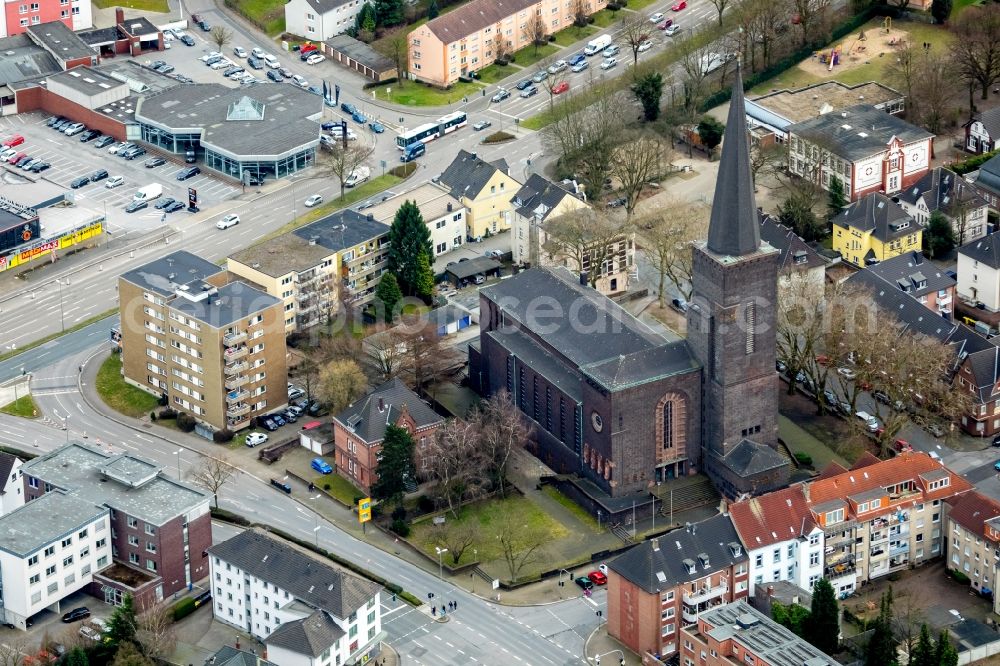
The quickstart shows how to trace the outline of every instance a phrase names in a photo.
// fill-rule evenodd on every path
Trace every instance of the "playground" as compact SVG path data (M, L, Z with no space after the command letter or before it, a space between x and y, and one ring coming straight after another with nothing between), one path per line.
M822 81L834 79L849 85L870 81L886 82L886 68L896 61L895 50L909 43L914 43L919 47L926 43L930 45L932 52L942 53L951 38L950 32L940 26L914 22L896 21L880 17L867 23L858 31L834 43L775 78L754 88L753 94L762 94L776 90L801 87Z

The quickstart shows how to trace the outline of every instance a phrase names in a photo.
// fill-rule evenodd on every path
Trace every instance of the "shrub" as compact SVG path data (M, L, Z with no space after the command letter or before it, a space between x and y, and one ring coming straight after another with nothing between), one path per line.
M398 505L392 512L390 517L394 520L405 520L406 516L406 508L402 505Z
M434 511L435 505L434 500L430 497L426 495L420 495L418 499L418 508L421 513L430 513Z
M159 412L158 419L172 419L177 418L178 412L168 407L163 409Z
M807 453L803 452L795 452L794 456L799 464L803 466L812 466L813 462L812 456Z
M410 162L394 166L390 171L390 173L395 176L401 178L406 178L416 171L417 166L415 162Z
M195 419L191 416L182 412L177 414L177 427L183 432L191 432L195 429L196 423Z
M506 66L509 64L509 60L506 58L500 58L495 61L495 63L499 66Z
M993 151L971 157L963 161L953 163L949 168L958 174L963 175L979 168L984 163L997 154L999 151Z
M323 484L323 489L326 491L330 491L331 489L331 484L328 482Z
M182 599L172 606L172 613L173 621L176 622L193 613L196 609L195 601L191 596L186 598Z
M954 580L958 582L966 585L970 583L970 580L968 576L962 572L956 569L950 569L949 573Z
M155 411L151 411L150 414L150 420L154 422L158 419L157 418Z
M166 406L168 403L168 399L166 394L161 394L159 398L158 399L158 405L161 406Z
M501 131L498 131L484 138L483 143L486 144L494 144L501 143L515 139L513 135L509 133Z
M227 443L232 441L235 435L235 433L227 428L223 428L223 429L215 431L213 434L213 441L217 443Z
M210 509L211 516L216 519L242 526L247 527L251 526L251 522L242 516L221 508L213 508Z
M393 532L404 538L408 537L410 533L410 527L405 520L394 520L391 525L390 529Z
M546 41L554 43L556 40L556 39L555 35L549 34Z

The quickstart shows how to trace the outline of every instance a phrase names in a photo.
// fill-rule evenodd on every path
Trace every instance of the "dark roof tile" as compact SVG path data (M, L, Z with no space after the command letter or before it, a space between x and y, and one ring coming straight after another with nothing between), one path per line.
M395 378L378 387L356 402L335 416L334 420L338 422L368 444L380 441L384 438L387 425L398 423L404 407L415 422L417 430L445 421L442 417L435 412L399 379Z

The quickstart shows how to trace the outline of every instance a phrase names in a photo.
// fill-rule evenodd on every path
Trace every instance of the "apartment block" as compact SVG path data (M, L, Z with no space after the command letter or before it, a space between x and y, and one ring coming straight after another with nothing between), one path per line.
M140 608L163 599L208 576L207 548L211 545L210 494L166 475L159 465L131 453L114 453L80 442L71 442L60 448L23 464L22 473L28 508L53 493L65 494L102 508L109 523L110 556L114 564L95 576L87 591L111 605L119 605L126 594L131 594Z
M300 331L328 320L342 306L362 307L373 299L375 290L386 265L389 226L350 209L343 209L304 226L230 255L226 262L230 273L250 281L281 301L285 334Z
M936 315L950 321L953 317L956 288L956 280L932 262L926 259L918 248L873 264L853 274L844 284L854 287L858 286L873 292L892 290L907 294Z
M950 501L947 518L946 561L948 568L960 572L968 577L970 588L983 595L993 594L994 613L1000 607L995 594L997 579L997 564L1000 560L1000 502L973 490Z
M0 38L26 33L32 25L37 29L44 29L44 25L59 22L70 31L84 30L93 26L91 4L85 0L4 0L0 14Z
M490 65L502 55L511 53L530 45L535 35L534 25L540 18L546 34L552 34L573 24L577 3L572 0L472 0L472 1L436 18L417 28L408 35L408 61L410 77L436 86L449 87L461 77ZM588 15L603 9L607 4L606 0L585 0L585 10Z
M15 456L4 452L0 452L0 516L5 515L22 506L25 502L21 474L22 461Z
M466 208L466 237L468 241L479 241L492 234L496 234L510 229L513 216L512 194L517 191L521 184L511 176L509 166L503 158L488 163L475 154L461 149L454 160L438 177L437 182L449 190Z
M721 514L706 520L642 543L617 558L608 565L608 633L636 653L651 655L664 662L678 651L681 627L695 622L701 614L726 603L748 596L748 574L747 555L728 516Z
M330 566L328 562L256 531L248 530L209 549L214 614L216 619L247 632L265 644L268 660L281 666L329 666L365 663L378 656L384 633L381 629L380 586L356 575Z
M284 5L284 12L287 32L301 36L309 40L321 41L329 39L344 32L355 25L356 16L360 11L363 4L362 0L291 0Z
M61 490L55 490L0 517L0 582L4 594L0 613L3 622L24 630L28 619L44 609L60 612L60 600L91 585L95 574L111 565L110 531L110 517L107 509L89 500Z
M988 232L988 202L973 185L965 181L963 177L944 167L935 167L910 187L900 192L898 196L898 202L905 211L923 224L928 224L931 216L936 212L942 214L951 224L958 245L963 245L984 237Z
M128 382L151 393L166 396L169 406L192 415L206 430L237 430L248 427L254 417L287 404L287 376L284 315L280 300L229 274L225 269L185 251L178 251L121 275L118 288L121 318L123 375Z
M712 610L699 616L697 623L683 628L681 636L682 646L679 663L683 666L731 666L735 664L747 664L751 666L836 666L838 662L797 636L793 632L762 614L745 601L740 600Z
M387 200L366 211L370 215L377 221L387 225L391 225L400 206L407 201L415 203L419 209L422 217L431 234L433 258L458 248L464 243L466 227L466 208L453 196L448 191L433 183L427 183Z

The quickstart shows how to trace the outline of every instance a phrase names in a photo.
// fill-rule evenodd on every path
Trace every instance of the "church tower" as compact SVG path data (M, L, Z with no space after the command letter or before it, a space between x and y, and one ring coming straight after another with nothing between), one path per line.
M703 368L703 464L718 483L719 474L712 469L721 463L730 469L730 481L723 490L732 495L750 490L731 476L743 476L738 467L747 467L746 471L780 463L774 449L777 444L778 382L775 366L778 251L760 239L760 227L750 163L742 77L738 66L735 74L707 240L693 248L693 296L688 315L687 340Z

